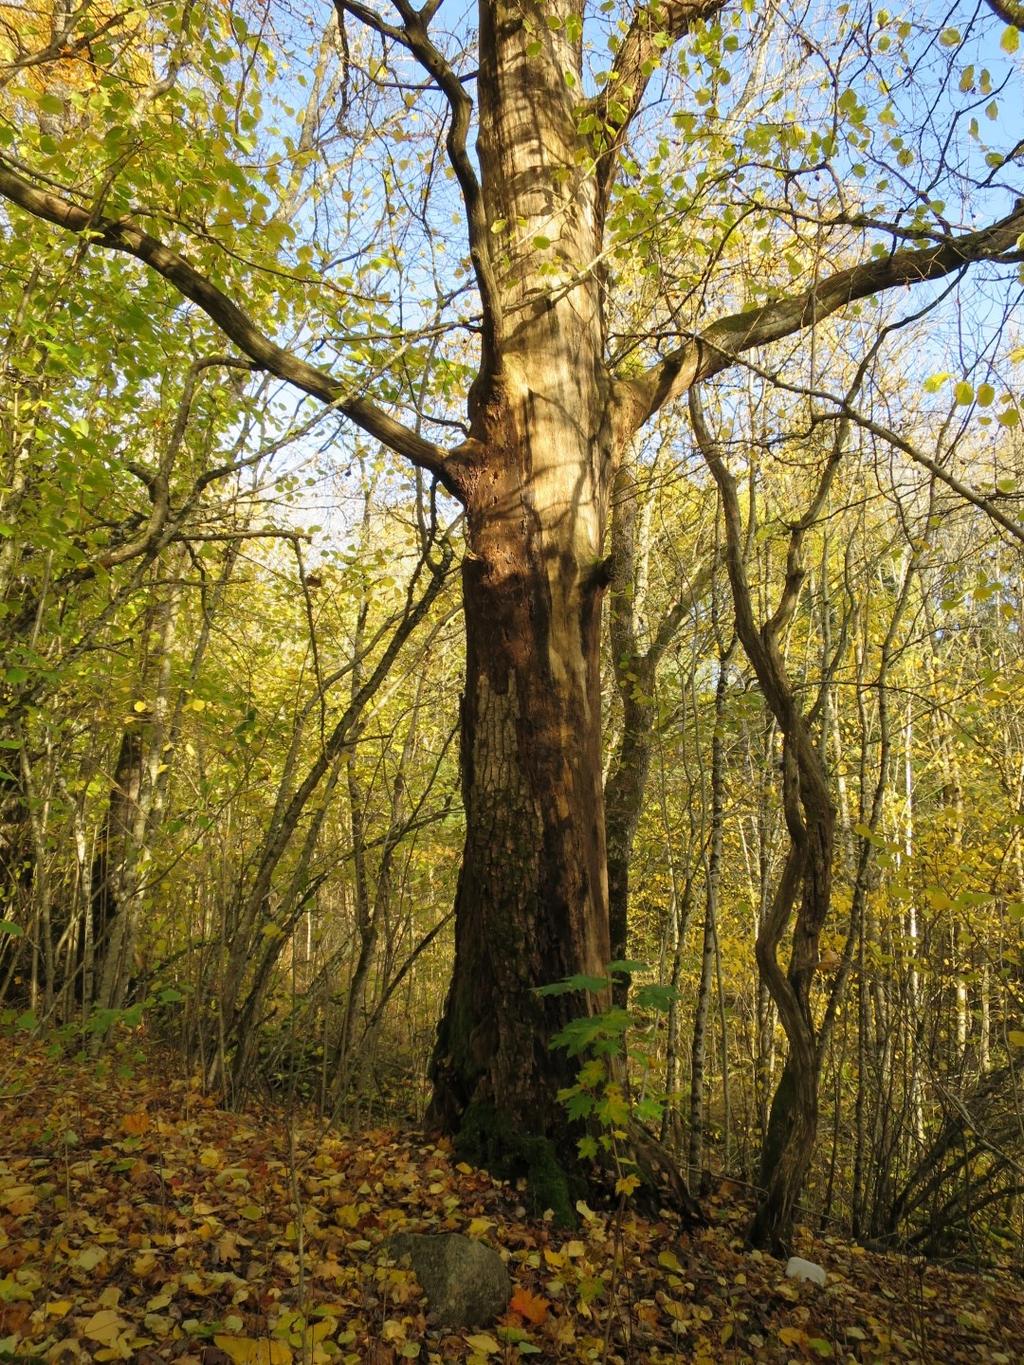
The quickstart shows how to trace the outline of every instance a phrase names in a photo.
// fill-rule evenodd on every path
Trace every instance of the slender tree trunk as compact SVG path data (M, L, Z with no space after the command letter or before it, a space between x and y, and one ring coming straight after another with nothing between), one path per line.
M690 1113L688 1151L688 1166L699 1175L703 1162L704 1136L704 1077L708 1021L713 979L717 953L717 915L721 882L724 829L726 764L725 759L724 724L725 703L728 690L728 671L737 640L734 635L732 641L719 655L715 700L710 773L711 796L710 835L706 871L706 891L701 973L694 1018L691 1053ZM717 631L718 601L712 596L712 618ZM726 1070L723 1055L723 1076Z
M760 928L755 949L759 971L778 1010L790 1050L773 1100L761 1157L759 1182L763 1193L748 1235L752 1245L781 1253L788 1247L796 1206L810 1165L817 1128L820 1061L811 1004L812 983L818 964L818 943L830 906L835 814L820 746L814 743L778 646L797 608L804 579L803 540L822 510L845 444L846 426L841 424L806 511L791 528L784 586L774 613L762 626L757 625L744 558L744 532L735 482L708 430L697 389L690 388L690 414L695 435L721 494L726 531L727 559L738 636L783 736L783 807L791 846L768 913ZM783 970L777 953L795 911L787 969Z

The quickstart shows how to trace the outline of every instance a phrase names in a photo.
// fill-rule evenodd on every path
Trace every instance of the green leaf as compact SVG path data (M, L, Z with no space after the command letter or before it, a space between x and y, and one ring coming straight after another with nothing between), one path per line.
M640 961L632 960L616 960L608 964L608 973L613 974L618 973L631 975L637 973L649 970L649 964Z
M19 937L23 936L24 931L21 926L11 921L5 920L0 920L0 935L7 935L11 937Z
M678 989L670 985L651 984L643 987L636 992L634 999L638 1008L654 1009L664 1014L680 996Z
M598 993L608 988L612 983L608 977L599 977L582 974L578 974L555 983L536 988L536 994L540 996L556 996L573 992L583 991Z

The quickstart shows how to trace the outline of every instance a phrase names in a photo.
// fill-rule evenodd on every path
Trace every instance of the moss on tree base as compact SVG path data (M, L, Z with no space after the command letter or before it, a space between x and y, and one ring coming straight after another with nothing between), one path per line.
M486 1103L474 1102L465 1111L455 1143L455 1151L461 1159L485 1169L499 1179L526 1181L526 1202L530 1214L540 1215L549 1209L553 1211L556 1225L570 1229L576 1225L575 1203L586 1194L585 1182L559 1157L557 1146L550 1138L524 1132L511 1114Z

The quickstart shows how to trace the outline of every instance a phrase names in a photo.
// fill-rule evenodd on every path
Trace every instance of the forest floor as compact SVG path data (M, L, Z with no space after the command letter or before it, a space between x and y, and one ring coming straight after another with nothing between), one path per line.
M786 1279L780 1262L744 1250L741 1234L750 1209L731 1192L708 1200L709 1228L684 1233L670 1217L655 1220L584 1210L579 1229L568 1234L524 1215L515 1190L455 1160L450 1150L405 1130L329 1131L316 1118L268 1109L250 1115L224 1112L156 1052L135 1063L84 1064L0 1042L0 1230L0 1361L132 1361L139 1365L310 1362L512 1362L531 1356L541 1361L676 1362L815 1361L1021 1362L1024 1358L1024 1298L1013 1277L953 1273L915 1260L871 1254L845 1241L800 1230L795 1250L828 1270L825 1288ZM508 1314L489 1327L450 1332L432 1325L412 1273L380 1262L379 1243L395 1230L463 1232L493 1244L506 1256L514 1291Z

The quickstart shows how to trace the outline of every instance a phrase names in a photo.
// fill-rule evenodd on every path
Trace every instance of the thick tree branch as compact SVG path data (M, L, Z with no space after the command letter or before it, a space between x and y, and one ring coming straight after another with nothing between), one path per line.
M986 0L988 6L994 13L1008 24L1024 30L1024 3L1020 0Z
M465 208L470 255L481 300L483 319L481 369L490 374L495 362L494 342L499 320L499 300L490 253L490 239L480 184L466 147L473 105L455 69L429 36L427 26L437 6L427 5L419 12L406 0L392 0L403 22L401 28L386 22L371 8L357 0L335 0L339 25L343 22L343 13L348 12L376 31L405 47L428 73L445 96L451 115L446 138L447 155L461 192Z
M805 292L718 320L665 357L640 379L622 383L620 392L632 410L631 420L638 428L664 405L687 392L691 385L731 366L741 353L789 336L820 321L853 302L894 287L940 279L975 262L988 260L1019 261L1024 257L1019 245L1024 229L1024 199L1020 199L1008 216L985 228L924 247L903 249L881 258L868 261L830 275Z
M0 158L0 195L35 217L87 238L93 244L130 255L151 268L202 309L259 370L266 371L342 412L365 432L436 477L457 496L453 467L448 465L446 449L427 440L365 399L345 396L344 386L327 372L312 365L272 342L237 304L180 256L156 238L128 221L108 219L30 183Z

